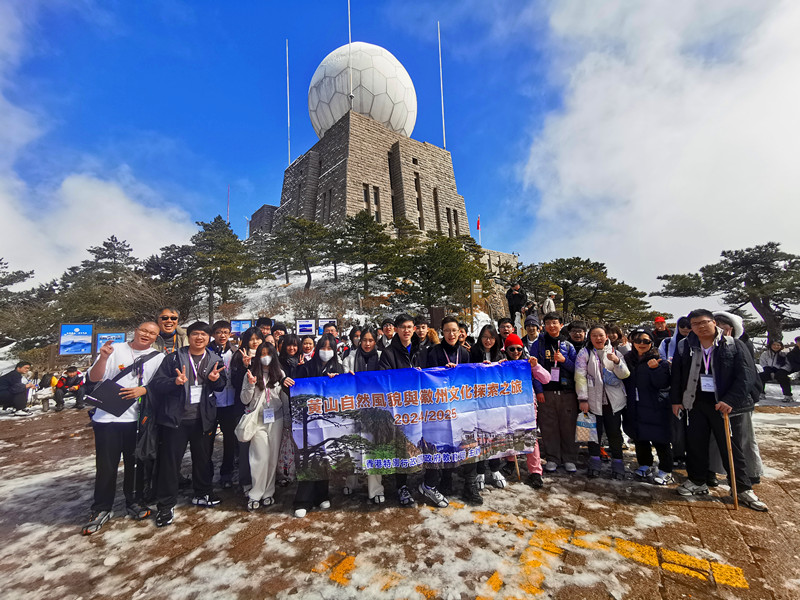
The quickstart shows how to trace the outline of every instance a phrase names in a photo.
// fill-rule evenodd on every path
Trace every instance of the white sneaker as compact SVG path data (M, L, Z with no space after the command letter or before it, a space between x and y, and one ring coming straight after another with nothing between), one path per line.
M31 416L32 412L28 410L24 409L18 409L13 412L13 416Z
M421 495L428 499L433 505L439 508L445 508L450 505L446 497L442 494L434 487L429 487L422 483L421 483L418 488Z
M479 490L484 490L485 488L485 475L483 474L478 474L476 477L476 483L478 487Z
M547 461L544 466L544 470L551 473L556 471L558 466L554 461Z
M564 466L565 471L568 473L574 473L578 470L577 469L575 464L570 462L565 462L563 466Z
M761 512L767 512L768 508L765 503L759 500L758 498L752 490L748 490L737 494L738 501L745 506L754 510Z
M507 481L503 474L498 471L492 471L490 477L491 477L490 482L493 486L499 489L502 489L506 487Z
M320 503L318 507L319 509L324 510L330 509L331 505L330 501L329 500L325 500Z
M297 518L302 518L306 516L308 510L301 508L294 510L294 516Z
M385 496L381 494L378 494L370 499L373 504L381 504L385 503Z

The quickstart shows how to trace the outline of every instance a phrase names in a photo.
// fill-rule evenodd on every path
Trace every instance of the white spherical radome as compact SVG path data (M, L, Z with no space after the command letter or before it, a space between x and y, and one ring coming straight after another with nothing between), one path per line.
M412 80L402 64L387 49L364 42L353 42L351 52L353 99L353 110L380 122L388 128L407 137L411 135L415 124L417 111L417 100ZM348 71L348 44L331 52L320 64L311 79L308 96L309 115L317 135L321 138L330 127L348 112L350 105L349 97L350 75Z

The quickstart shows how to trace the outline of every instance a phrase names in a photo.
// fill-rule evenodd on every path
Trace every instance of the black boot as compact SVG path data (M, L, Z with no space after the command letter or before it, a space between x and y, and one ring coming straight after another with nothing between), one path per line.
M480 494L476 476L466 477L462 496L466 503L473 505L483 505L483 500Z

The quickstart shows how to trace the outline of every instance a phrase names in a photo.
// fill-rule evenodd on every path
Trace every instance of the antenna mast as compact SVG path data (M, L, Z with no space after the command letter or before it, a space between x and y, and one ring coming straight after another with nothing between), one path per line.
M443 141L443 148L446 149L445 117L444 107L443 84L442 69L440 24L437 20L437 32L438 38L439 58L440 84L441 99L442 119Z
M286 76L287 108L287 137L288 159L287 165L291 165L291 153L290 130L290 106L289 83L289 50L288 37L286 40Z
M350 108L352 111L354 98L353 91L353 83L351 59L352 53L351 17L350 0L347 1L348 12L348 61L349 83L349 98Z

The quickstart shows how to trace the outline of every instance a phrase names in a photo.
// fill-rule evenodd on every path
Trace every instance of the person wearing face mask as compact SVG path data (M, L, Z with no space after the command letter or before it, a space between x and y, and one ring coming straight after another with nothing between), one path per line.
M294 379L325 376L333 377L344 372L343 368L336 355L336 341L333 335L325 333L316 344L314 355L310 361L302 364L297 369ZM294 502L294 516L300 518L305 517L309 509L316 507L325 510L330 508L328 473L322 475L313 474L314 479L304 479L299 481ZM301 464L300 456L295 463Z
M354 374L359 372L380 370L380 359L381 353L377 348L377 332L369 327L365 327L361 332L358 346L344 359L343 366L344 372ZM369 500L374 504L383 504L385 500L385 493L381 475L377 474L367 474L367 488ZM356 489L358 477L354 474L348 476L343 493L348 496ZM380 409L368 409L372 410L382 410Z
M234 403L237 407L242 405L241 400L241 392L246 373L253 368L254 359L257 349L265 340L261 328L257 327L248 328L242 335L239 349L233 354L230 365L230 374L234 391ZM237 440L239 455L239 466L238 473L239 485L246 491L251 487L251 477L249 465L249 442L241 442Z
M581 412L586 413L590 412L596 417L598 441L606 432L611 450L612 462L612 477L616 479L625 479L625 469L623 455L622 418L627 402L623 381L630 373L621 353L613 348L602 325L593 325L589 330L589 342L577 355L575 365L575 385ZM596 442L588 442L589 457L588 478L597 478L601 472L600 444Z
M313 337L309 335L306 335L301 338L301 349L300 364L310 362L314 354L315 342Z
M246 407L248 413L258 410L258 428L249 443L249 458L252 486L247 493L247 510L252 511L273 505L276 482L276 471L284 428L285 404L288 400L283 382L285 377L280 365L274 346L264 341L256 351L257 360L253 360L252 369L247 371L241 393L241 401Z

